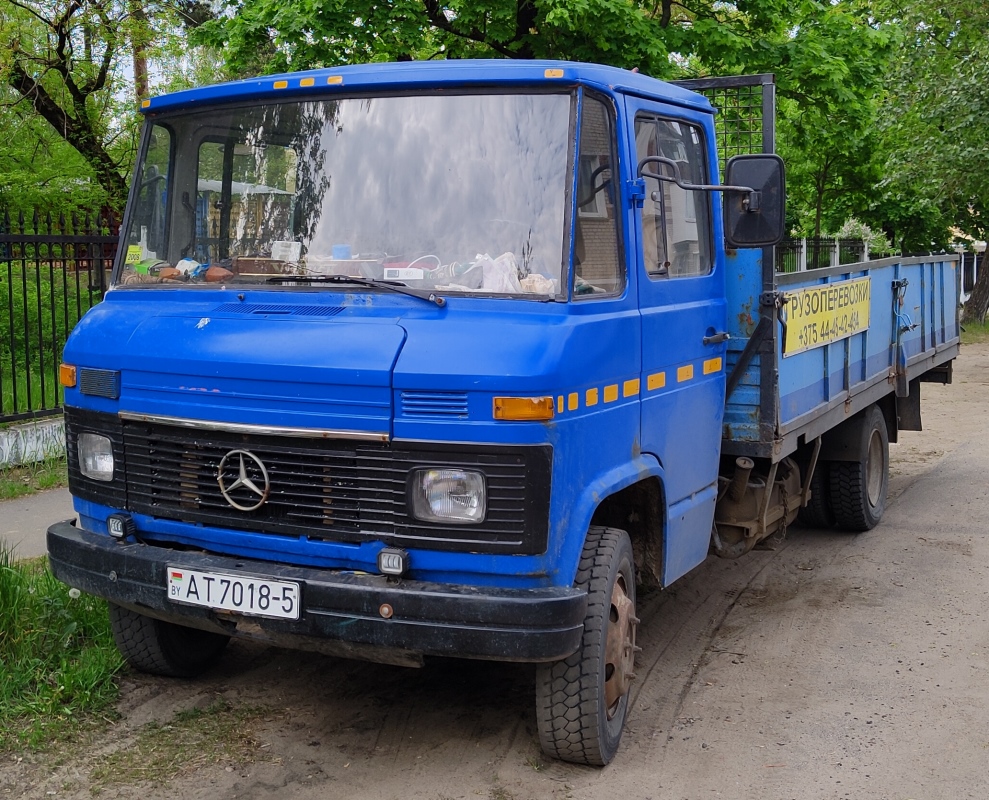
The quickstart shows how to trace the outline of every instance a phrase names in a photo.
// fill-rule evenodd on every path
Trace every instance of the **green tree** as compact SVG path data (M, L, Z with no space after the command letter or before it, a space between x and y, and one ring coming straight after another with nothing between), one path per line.
M16 178L1 189L9 203L12 195L38 202L37 192L25 194L17 177L24 168L52 174L42 180L74 186L90 202L121 210L126 196L127 182L136 146L137 117L135 101L152 91L152 72L162 67L157 82L175 89L211 61L200 49L189 49L185 43L185 31L212 17L209 7L198 0L167 0L157 3L129 0L4 0L0 5L0 105L4 110L0 133L14 128L19 139L5 137L0 148L0 173ZM101 192L83 191L85 186L99 187ZM49 206L55 201L50 197L40 205Z
M889 163L889 186L912 187L931 204L927 209L921 207L916 210L951 219L958 228L977 239L986 239L989 201L989 127L984 110L989 104L989 6L979 0L951 0L935 5L910 0L878 5L876 12L897 23L904 32L903 46L889 74L889 107L883 121L886 134L897 142ZM984 320L989 303L989 270L983 270L971 299L965 306L965 318Z
M112 128L114 93L119 84L117 65L121 43L120 29L122 24L120 13L108 0L64 0L54 3L34 2L30 0L8 0L0 12L0 75L11 90L84 158L112 207L121 208L126 190L123 172L125 155L113 152L112 144L118 132Z
M0 207L9 211L36 209L41 213L51 212L56 218L59 214L87 213L105 206L107 193L95 180L85 159L73 148L8 87L0 85L0 105L6 108L0 115Z
M227 0L228 12L198 29L195 39L223 49L231 74L238 75L373 61L463 57L548 58L596 62L640 70L661 77L679 74L677 62L695 52L701 44L708 48L751 48L754 37L778 27L783 5L770 1L731 5L710 0L676 3L671 0L532 0L397 0L385 4L372 0L339 0L333 4L318 0Z

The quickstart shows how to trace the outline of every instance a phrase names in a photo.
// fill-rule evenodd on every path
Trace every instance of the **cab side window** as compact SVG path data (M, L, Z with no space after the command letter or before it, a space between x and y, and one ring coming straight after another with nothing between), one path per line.
M647 273L655 278L698 276L709 274L713 266L711 238L711 217L709 196L707 192L681 189L675 182L646 178L646 191L641 213L643 258ZM635 125L637 158L639 162L650 156L660 156L676 163L682 183L709 184L702 131L698 126L679 121L647 116L638 116ZM672 176L673 170L668 164L652 162L644 168L646 172Z
M614 147L614 123L606 103L585 93L582 104L577 165L577 211L574 232L574 297L618 294L623 290L625 282L624 269L620 255L615 200L616 187L611 165L615 164Z

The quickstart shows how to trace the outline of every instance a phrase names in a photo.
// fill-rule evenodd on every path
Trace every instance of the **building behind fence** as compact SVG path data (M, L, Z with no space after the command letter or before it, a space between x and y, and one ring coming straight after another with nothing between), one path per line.
M4 212L0 216L0 386L0 424L49 415L58 411L62 403L58 375L61 352L68 334L84 312L102 298L117 246L118 221L107 214L68 217Z

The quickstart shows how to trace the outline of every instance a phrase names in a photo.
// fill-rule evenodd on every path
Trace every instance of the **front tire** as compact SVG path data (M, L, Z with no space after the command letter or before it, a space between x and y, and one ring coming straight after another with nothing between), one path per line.
M612 761L620 743L628 708L630 683L634 676L635 630L638 620L635 615L634 559L630 539L625 531L607 528L590 528L586 538L574 585L587 587L588 605L581 643L577 651L563 661L538 665L536 680L536 714L541 746L546 754L564 761L602 767Z
M860 451L866 454L859 462L831 461L829 482L832 508L838 528L852 532L862 532L873 529L882 518L887 498L889 471L889 451L888 432L884 416L878 406L874 405L866 409L860 431L862 438Z
M229 640L225 635L196 629L148 617L126 608L109 603L109 612L111 627L118 650L132 667L142 672L169 677L189 678L197 676L215 664L222 654Z

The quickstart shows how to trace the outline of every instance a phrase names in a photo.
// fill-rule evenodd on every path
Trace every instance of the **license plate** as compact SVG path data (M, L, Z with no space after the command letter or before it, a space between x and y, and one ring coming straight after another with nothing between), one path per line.
M171 601L258 616L298 620L300 613L300 587L298 583L269 580L248 576L196 571L178 567L167 567L166 577L168 597Z

